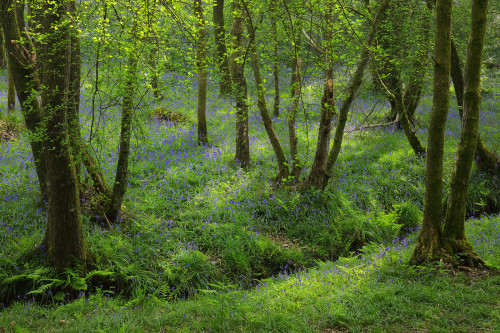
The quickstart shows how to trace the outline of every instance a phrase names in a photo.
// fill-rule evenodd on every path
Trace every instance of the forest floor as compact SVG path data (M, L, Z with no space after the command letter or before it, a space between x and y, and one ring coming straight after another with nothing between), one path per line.
M62 279L46 263L45 254L40 247L46 219L41 201L26 132L17 139L0 142L0 332L204 332L208 331L317 332L368 331L379 332L494 332L500 330L500 275L494 271L451 271L443 267L417 267L408 264L421 219L424 190L425 161L414 155L403 133L392 127L358 130L363 124L383 122L389 104L368 94L360 96L353 107L343 147L330 185L326 191L296 192L293 187L273 184L270 180L276 173L276 162L254 104L249 117L252 167L247 171L234 164L234 112L230 101L215 97L208 100L209 146L197 146L195 121L196 99L191 89L187 92L173 90L160 105L142 105L136 117L130 168L129 186L124 203L125 221L111 230L91 223L90 196L83 198L83 218L86 241L94 260L93 269L83 278L70 269ZM493 268L500 268L500 184L498 179L473 170L468 197L467 237L478 254ZM117 157L119 111L111 109L93 114L84 90L81 121L85 140L92 142L93 151L108 181L112 180ZM303 176L307 175L316 144L320 86L305 87L304 105L298 124L300 159L304 166ZM482 97L481 134L487 147L500 152L500 101L498 92L492 91ZM449 181L461 127L458 115L452 104L446 130L444 182ZM419 105L417 125L419 137L425 145L431 101L427 95ZM287 152L287 118L274 118L276 130ZM158 107L163 113L182 114L181 121L174 123L158 119Z

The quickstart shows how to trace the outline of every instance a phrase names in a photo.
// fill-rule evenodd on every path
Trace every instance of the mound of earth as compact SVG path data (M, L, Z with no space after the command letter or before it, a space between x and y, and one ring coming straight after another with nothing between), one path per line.
M13 121L0 118L0 142L7 141L15 140L18 136L20 132L21 128L21 126Z
M176 111L170 110L164 107L160 107L160 108L155 109L153 113L153 118L158 121L165 121L170 122L176 124L180 124L192 122L190 118L184 114Z

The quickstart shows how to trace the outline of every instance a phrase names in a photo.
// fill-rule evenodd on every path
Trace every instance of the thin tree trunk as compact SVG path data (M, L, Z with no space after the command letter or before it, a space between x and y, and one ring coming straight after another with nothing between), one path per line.
M274 94L273 113L274 117L279 117L280 113L280 88L279 84L280 80L279 75L279 68L278 45L277 22L277 8L278 10L277 0L272 0L271 30L273 41L273 56L272 60L273 64L273 72L274 90Z
M131 128L133 116L134 100L134 95L136 88L137 57L134 50L130 50L128 56L128 61L125 70L125 85L123 95L120 140L120 146L114 184L111 197L105 210L105 214L108 221L112 223L118 220L119 215L122 205L124 195L128 186L128 173L129 175L128 165L130 150Z
M334 136L334 140L327 159L325 179L323 182L323 190L326 186L329 178L332 176L334 167L341 149L344 131L347 120L349 110L358 89L361 83L364 71L369 60L370 52L369 48L371 47L382 16L388 5L389 0L384 0L381 4L372 22L365 47L362 54L360 62L350 82L347 92L348 94L341 107L339 113L336 130Z
M44 142L48 176L50 180L50 194L48 206L47 223L44 239L49 260L57 268L59 272L63 272L64 268L78 264L85 268L87 256L81 221L79 192L74 163L71 156L66 119L68 108L68 99L67 92L69 88L70 68L67 59L71 57L69 26L66 14L70 9L65 2L55 4L51 7L37 8L37 10L43 10L43 19L41 28L44 33L47 43L39 49L39 58L43 68L43 79L42 104L46 129L46 138Z
M206 45L206 30L203 15L203 8L200 0L194 0L194 11L197 22L196 23L196 53L198 72L197 84L198 88L197 95L197 113L198 145L204 145L208 144L208 138L206 118L207 85L207 78Z
M292 68L291 89L292 103L291 108L288 119L289 137L289 141L291 161L291 175L297 182L301 171L301 167L300 162L298 158L298 139L296 133L296 119L299 107L301 91L301 72L302 60L297 56L295 51L295 56L293 61Z
M478 134L477 142L474 159L477 166L480 171L500 176L500 157L486 147L481 139L480 134ZM451 51L451 76L455 91L460 119L463 119L464 87L464 80L462 71L462 67L454 41L452 38Z
M233 42L233 52L231 56L231 71L234 89L234 93L236 104L236 143L235 162L245 168L250 167L249 135L247 95L247 87L244 75L244 34L243 17L241 0L233 0L233 22L231 31Z
M460 139L457 155L450 183L450 192L444 226L444 240L451 248L451 255L460 255L462 264L476 268L479 264L484 265L483 261L473 252L471 244L467 241L465 233L465 220L466 198L479 131L479 114L481 99L480 89L481 73L481 66L487 19L488 0L474 0L472 3L471 26L466 63L464 98L464 114Z
M264 125L267 134L277 159L279 171L275 178L275 181L279 181L288 177L289 171L286 157L278 136L275 131L270 114L268 110L265 94L265 89L260 70L258 53L257 51L255 33L249 12L248 15L248 20L247 29L251 37L250 52L251 62L257 88L258 106Z
M34 52L32 44L24 45L20 42L21 38L15 12L11 9L13 4L12 0L0 2L0 22L4 32L5 40L10 42L5 44L7 53L16 55L7 58L12 71L13 77L17 90L18 97L24 117L26 128L34 135L34 139L30 142L36 171L39 183L42 200L47 202L49 197L48 181L46 167L45 157L43 153L43 145L41 140L37 138L41 132L41 109L34 91L38 86L38 77L35 71L36 65L34 58Z
M224 17L224 0L214 0L213 9L214 35L216 47L217 59L218 66L219 70L220 77L220 94L224 96L230 95L232 90L231 85L231 74L229 65L228 54L226 46L225 28Z
M411 262L416 265L433 260L440 256L443 243L441 228L442 218L442 186L444 139L444 133L449 105L449 88L451 45L451 22L452 0L436 0L436 31L434 61L434 85L433 104L428 133L428 145L426 163L426 189L423 220L416 246L412 255Z
M7 102L8 108L7 106L8 113L10 113L14 112L16 104L16 93L14 80L12 70L9 62L7 67L8 69L8 87Z
M6 68L7 61L6 60L4 42L4 37L3 30L0 23L0 68Z
M150 52L149 59L149 65L152 75L151 82L151 86L153 94L153 97L158 101L159 101L163 100L163 96L160 91L158 74L157 67L158 42L156 36L155 36L152 41L153 45Z

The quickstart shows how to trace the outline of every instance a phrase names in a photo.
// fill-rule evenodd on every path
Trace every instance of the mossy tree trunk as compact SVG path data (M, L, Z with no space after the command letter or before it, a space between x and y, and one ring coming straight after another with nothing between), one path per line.
M466 198L478 136L479 122L479 113L481 98L480 90L481 66L487 18L488 0L476 0L472 1L471 24L466 63L465 76L464 102L462 130L454 168L450 183L450 193L446 212L443 237L450 255L460 255L460 264L472 267L476 267L485 263L473 252L472 245L466 240L465 227Z
M30 143L41 194L41 199L47 202L49 198L49 191L45 157L43 153L42 133L41 122L42 122L41 111L35 91L39 88L39 82L36 70L35 54L33 46L29 41L25 42L21 41L21 36L15 13L13 6L13 0L0 2L0 20L6 41L11 41L5 44L7 53L14 56L8 57L8 61L11 69L18 96L26 127L30 131L32 139Z
M224 0L214 0L213 10L214 35L215 41L218 67L220 76L220 80L219 84L220 88L220 94L224 96L229 96L232 90L231 87L231 75L226 44L225 24L224 15Z
M206 29L203 16L203 9L201 0L194 0L194 11L196 19L196 60L198 73L197 82L197 119L198 141L199 146L208 144L208 138L206 118L207 87L207 79L208 75L207 71L206 50Z
M233 0L233 20L231 32L233 43L233 52L231 55L231 72L233 84L233 94L235 98L236 106L236 143L235 162L245 168L250 166L249 132L248 117L247 92L247 86L244 74L244 58L245 54L244 39L244 28L242 7L241 0Z
M86 267L87 255L81 221L79 192L74 163L71 155L68 134L67 116L68 112L68 96L70 73L71 44L70 29L70 22L68 15L72 10L67 0L58 2L45 2L37 6L36 10L43 14L40 24L40 30L44 35L44 43L40 43L39 56L41 66L42 82L41 98L46 136L44 141L46 161L50 187L46 229L44 239L49 260L61 273L65 268L78 264L82 267Z
M80 124L80 114L79 110L80 102L80 91L81 69L80 40L77 29L76 29L78 22L73 22L73 26L70 30L70 37L71 57L68 57L69 75L68 108L67 118L69 137L71 146L71 150L75 166L78 184L78 188L81 190L80 184L82 157L81 150L82 143ZM74 0L68 2L71 12L76 12L76 4Z
M295 49L292 67L291 90L292 103L288 118L289 139L291 167L291 175L295 181L298 181L302 167L301 166L298 154L298 138L296 132L296 120L299 107L301 91L301 73L302 59L299 58L296 50Z
M479 133L478 135L474 159L477 166L480 171L496 175L500 177L500 157L492 151L487 148L482 141ZM463 119L464 89L464 80L462 70L462 65L460 61L454 40L452 40L451 51L451 76L455 91L460 119Z
M277 159L279 171L275 178L275 181L279 181L285 179L289 176L289 171L285 154L282 146L273 126L272 119L268 109L265 94L265 88L260 71L259 58L256 43L255 29L253 25L250 13L247 13L247 29L250 36L250 44L249 48L252 67L256 84L258 101L258 106L264 125L267 134Z
M428 133L428 143L426 163L426 187L423 222L414 251L411 258L411 263L418 264L430 261L440 257L443 245L441 225L442 221L442 179L443 169L444 135L445 126L449 105L449 88L451 45L451 22L452 0L436 0L436 30L434 60L433 104Z

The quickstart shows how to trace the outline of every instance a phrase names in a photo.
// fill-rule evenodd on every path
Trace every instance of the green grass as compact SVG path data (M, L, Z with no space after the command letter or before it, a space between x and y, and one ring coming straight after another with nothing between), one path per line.
M99 289L88 297L82 297L70 303L41 306L28 302L19 302L4 310L0 318L0 326L6 331L25 332L119 332L218 332L227 331L260 332L351 331L384 332L388 331L461 332L498 331L499 327L500 305L500 275L493 273L486 277L481 271L469 273L451 273L445 269L407 266L414 239L410 238L385 246L373 244L365 247L362 254L334 262L321 263L314 269L284 273L261 281L250 290L242 290L235 285L225 284L211 284L208 289L202 289L196 297L181 301L170 301L161 296L146 296L138 290L132 298L109 298L104 290ZM500 217L496 216L468 222L467 234L469 239L484 237L492 246L491 251L478 247L478 253L492 265L500 266L498 241Z

